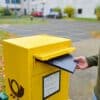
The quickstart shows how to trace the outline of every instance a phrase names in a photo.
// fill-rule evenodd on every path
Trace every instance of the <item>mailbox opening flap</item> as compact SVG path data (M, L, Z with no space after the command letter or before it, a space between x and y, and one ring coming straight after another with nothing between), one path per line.
M51 59L53 59L66 54L71 54L74 50L75 52L75 48L73 47L71 47L67 48L69 47L66 47L62 48L58 48L54 49L56 48L51 48L48 50L43 50L45 51L40 50L38 50L42 52L38 53L38 52L34 54L34 56L35 58L40 60L43 61L47 61Z
M54 66L54 67L58 67L58 68L62 69L71 73L75 73L74 72L76 68L76 62L74 60L73 56L68 54L66 55L64 55L53 59L46 61L42 61L44 62Z

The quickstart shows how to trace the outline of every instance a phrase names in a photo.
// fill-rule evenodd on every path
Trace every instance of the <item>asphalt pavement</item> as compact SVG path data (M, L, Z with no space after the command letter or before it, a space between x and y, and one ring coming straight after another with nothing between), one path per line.
M93 94L93 90L96 83L97 74L97 70L98 70L97 66L96 66L89 68L85 70L76 70L74 74L71 75L71 79L70 92L70 96L72 100L92 100ZM88 39L80 41L74 43L75 48L76 46L76 51L73 55L76 57L77 56L91 56L99 53L98 52L98 51L100 47L100 39L97 39L91 38L89 39Z
M95 31L100 30L100 23L98 22L99 23L95 22L97 23L89 22L78 21L70 20L71 21L62 19L61 20L53 19L45 19L45 22L39 24L35 24L17 25L19 24L15 25L1 25L1 27L0 28L10 32L13 33L14 33L20 36L26 36L38 34L47 34L59 36L68 38L72 39L73 42L78 41L89 38L90 37L90 33L93 31ZM41 20L43 20L42 18Z

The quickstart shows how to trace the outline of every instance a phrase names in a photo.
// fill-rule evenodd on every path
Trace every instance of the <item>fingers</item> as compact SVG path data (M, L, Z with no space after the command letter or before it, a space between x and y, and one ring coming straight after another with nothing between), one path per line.
M81 70L85 70L87 68L85 67L76 66L76 69Z
M86 59L84 56L79 56L81 57L75 57L74 61L77 62L76 69L80 69L83 70L87 68L88 66Z
M78 66L76 66L76 69L80 69L80 67Z

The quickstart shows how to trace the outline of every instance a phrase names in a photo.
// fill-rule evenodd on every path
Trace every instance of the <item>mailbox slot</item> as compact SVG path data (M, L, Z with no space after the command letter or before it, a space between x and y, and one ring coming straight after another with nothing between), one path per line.
M65 55L52 59L47 61L43 61L43 63L46 63L53 66L54 67L56 67L62 69L71 73L75 73L74 72L76 68L76 62L74 60L73 56L68 54L66 55Z

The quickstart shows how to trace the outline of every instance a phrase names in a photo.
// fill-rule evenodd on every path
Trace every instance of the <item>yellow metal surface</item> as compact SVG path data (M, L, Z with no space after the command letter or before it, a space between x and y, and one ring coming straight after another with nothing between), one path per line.
M42 69L48 69L44 71L39 70L39 71L38 73L38 68L36 69L35 70L36 73L33 74L32 83L33 83L32 88L33 93L32 91L33 94L32 97L32 100L43 100L43 76L47 76L47 75L60 70L61 72L60 87L60 91L56 93L53 95L52 95L46 99L44 100L69 100L70 99L69 94L69 88L70 74L65 71L59 69L46 64L44 64L40 62L36 62L36 66L38 66L40 68L42 66L41 70ZM34 93L34 89L35 91L35 96ZM35 84L35 88L34 86Z
M59 43L66 42L67 40L67 44L69 44L71 40L70 39L62 38L57 37L48 35L35 35L37 36L33 36L25 37L17 38L5 40L6 41L12 44L23 47L24 48L28 48L26 49L30 48L28 49L32 48L36 48L38 47L49 46L47 45L51 46L50 45Z
M75 52L75 48L70 48L72 47L68 48L61 48L63 49L59 48L57 50L57 48L53 50L50 50L50 53L49 51L45 52L47 51L44 52L44 51L40 53L34 54L35 57L40 60L44 61L49 60L56 57L66 54L69 54L73 52L74 50Z
M51 96L46 99L49 100L65 100L69 98L69 73L59 69L47 64L45 64L36 60L36 59L45 60L51 59L61 55L66 54L72 53L75 49L76 48L72 47L72 43L70 39L61 38L52 36L44 35L37 35L35 36L25 37L13 39L9 39L4 41L3 43L4 51L5 69L5 73L6 77L5 79L6 85L6 91L9 97L9 100L13 100L17 98L17 99L22 100L43 100L43 85L42 80L44 76L49 74L60 70L61 72L61 78L60 83L61 81L60 87L60 91ZM15 91L21 97L16 96L16 94L14 94L11 88L9 83L12 83L12 87ZM20 89L20 87L24 88L22 90L24 91L19 91ZM18 90L18 86L16 86L19 85L19 89ZM16 81L18 84L16 85Z
M32 55L38 59L43 60L48 60L56 57L59 56L66 54L69 54L75 51L75 49L72 45L72 43L70 39L56 37L47 35L35 35L37 36L25 37L13 39L9 39L4 41L10 43L14 45L19 46L23 48L30 49L32 49L33 54Z

